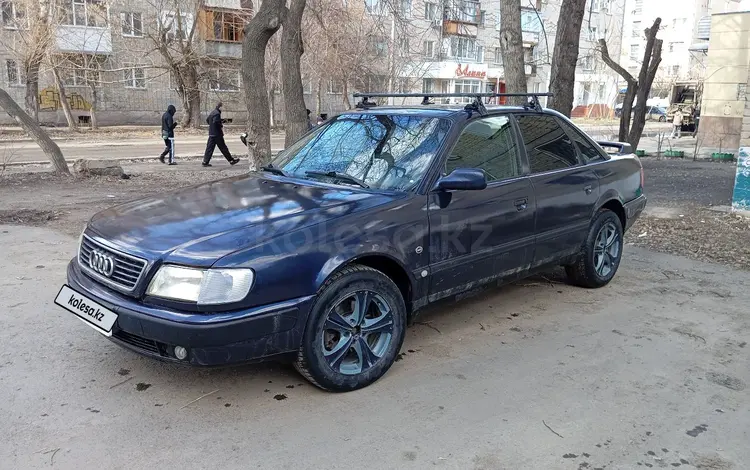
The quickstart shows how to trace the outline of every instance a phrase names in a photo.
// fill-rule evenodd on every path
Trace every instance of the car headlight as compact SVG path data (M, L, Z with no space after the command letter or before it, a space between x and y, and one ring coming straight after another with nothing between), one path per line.
M180 301L195 302L199 305L223 304L241 301L246 297L254 281L254 273L251 269L241 268L198 269L172 265L166 265L161 267L151 281L147 290L147 295Z

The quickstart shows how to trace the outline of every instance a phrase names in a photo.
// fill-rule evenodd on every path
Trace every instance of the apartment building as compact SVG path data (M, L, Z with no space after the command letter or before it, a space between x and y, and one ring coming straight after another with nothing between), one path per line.
M49 56L42 65L38 97L40 122L56 125L65 125L59 97L51 71L53 64L61 75L74 115L82 123L89 122L92 103L97 111L99 125L126 124L154 124L170 103L181 108L174 77L166 66L167 58L157 50L161 44L176 58L178 52L177 37L185 39L193 29L195 54L201 60L201 112L206 115L218 100L224 101L227 118L237 115L241 120L246 113L241 91L239 60L241 56L242 27L252 11L252 4L243 0L211 0L178 3L184 8L178 15L174 10L176 1L153 2L148 0L137 0L105 2L98 0L61 0L59 14L54 16L54 35ZM20 104L24 102L25 83L23 63L24 41L28 41L28 19L23 13L23 3L17 0L3 0L0 33L0 60L3 64L0 82ZM160 23L167 42L158 42L152 38L159 36ZM9 118L0 116L0 122L7 122Z
M505 81L499 40L500 24L500 0L475 1L471 0L430 0L409 6L408 20L410 24L406 37L400 43L409 48L409 54L395 67L399 79L399 90L417 92L454 93L505 92ZM528 87L530 91L545 92L549 75L549 65L540 52L539 48L544 14L541 0L534 3L522 4L522 36ZM467 100L458 98L451 101L458 102Z

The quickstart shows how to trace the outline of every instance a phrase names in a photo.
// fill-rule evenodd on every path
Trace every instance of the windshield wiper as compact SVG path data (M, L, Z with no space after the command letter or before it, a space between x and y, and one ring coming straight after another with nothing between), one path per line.
M357 178L347 174L334 171L307 171L304 173L308 176L323 176L332 178L354 184L366 189L369 189L369 185L368 185L363 181Z
M270 163L269 165L261 167L261 170L278 175L283 176L288 176L284 171L279 168L273 167Z

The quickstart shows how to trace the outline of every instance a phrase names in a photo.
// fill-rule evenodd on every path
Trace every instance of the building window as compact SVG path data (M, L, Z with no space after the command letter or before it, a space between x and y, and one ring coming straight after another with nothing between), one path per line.
M635 7L633 11L633 14L638 15L642 14L643 8L643 0L635 0Z
M672 66L671 72L673 76L679 76L680 72L680 67L679 65L676 65Z
M434 46L435 42L433 41L424 41L423 44L423 55L428 58L433 58L434 56Z
M592 26L588 28L588 37L589 41L596 41L598 38L598 34L597 27L593 26Z
M633 60L638 60L639 58L639 45L635 44L634 44L630 46L630 59Z
M634 21L632 24L632 37L635 38L640 38L643 32L641 28L641 21Z
M386 38L380 37L376 37L370 36L369 41L370 39L370 46L375 56L380 57L385 57L388 53L388 42Z
M454 8L456 9L454 15L456 20L464 22L473 23L477 23L478 19L479 3L470 1L457 1Z
M330 94L343 94L343 84L341 80L329 80L328 85L327 93Z
M143 37L143 33L142 14L139 12L125 12L121 13L122 27L122 35L132 37Z
M496 64L501 65L503 64L502 51L500 47L496 47L495 49L494 47L494 54L493 63Z
M438 5L435 3L426 2L424 5L425 10L425 14L424 18L427 20L434 20L438 19Z
M398 39L398 53L400 57L408 57L409 53L409 42L408 37L405 36Z
M477 47L476 40L472 38L458 37L453 36L450 40L450 56L457 59L466 59L474 61L478 60Z
M14 60L6 60L6 66L7 78L9 86L23 86L25 81L23 78L22 74L17 62Z
M83 87L93 83L97 83L101 82L101 70L102 66L101 59L97 56L90 55L85 57L81 56L69 56L62 71L63 81L68 87Z
M475 94L480 93L481 87L481 81L477 80L454 80L454 93L461 94ZM465 97L457 98L457 102L462 103L467 103L471 102L472 98L467 96Z
M412 4L412 0L399 0L397 4L398 12L401 17L407 18L411 16Z
M424 78L423 81L422 88L422 92L425 93L433 93L434 91L434 80L430 78Z
M213 15L213 35L212 39L219 41L234 42L241 42L243 38L243 29L245 25L245 19L240 15L229 12L222 12L217 11L211 12Z
M479 14L479 25L483 27L486 25L486 12L485 10L481 10Z
M380 0L365 0L365 6L367 14L376 15L382 15L385 11L385 4Z
M172 12L164 13L161 28L167 32L166 36L169 41L179 39L186 40L192 27L192 15L182 13L178 15Z
M146 78L145 69L140 66L130 64L126 64L124 70L124 82L126 88L135 88L142 89L146 88Z
M20 7L10 0L4 0L0 3L0 7L2 12L2 24L5 29L17 29L20 27L24 28L27 26L25 22L24 8Z
M594 60L592 56L588 55L586 56L582 56L579 60L579 65L583 70L588 71L593 71L594 69Z
M107 8L105 3L100 0L65 0L62 7L64 14L62 20L62 24L77 26L102 27L107 27Z
M240 88L240 71L237 69L230 69L218 67L209 71L209 88L211 91L234 92L238 92Z

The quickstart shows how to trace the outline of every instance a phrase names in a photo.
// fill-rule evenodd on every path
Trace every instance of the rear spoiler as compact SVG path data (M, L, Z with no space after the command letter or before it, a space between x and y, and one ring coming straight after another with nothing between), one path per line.
M623 142L616 142L598 141L597 143L607 151L607 153L613 153L621 155L633 154L633 150L631 144ZM611 150L615 150L614 152Z

